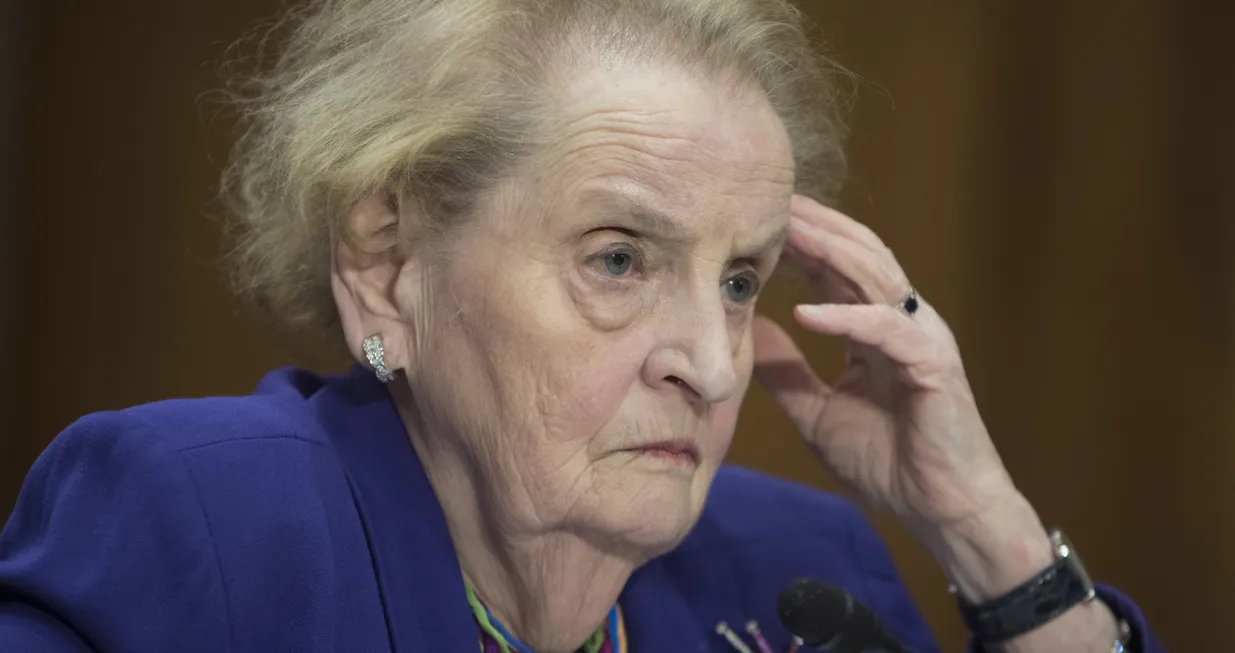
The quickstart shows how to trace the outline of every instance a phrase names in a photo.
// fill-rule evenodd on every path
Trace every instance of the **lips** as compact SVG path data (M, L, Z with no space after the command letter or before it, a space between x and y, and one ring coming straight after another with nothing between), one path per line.
M667 440L629 448L625 450L639 454L668 459L675 459L683 463L697 464L699 460L699 451L695 444L687 440Z

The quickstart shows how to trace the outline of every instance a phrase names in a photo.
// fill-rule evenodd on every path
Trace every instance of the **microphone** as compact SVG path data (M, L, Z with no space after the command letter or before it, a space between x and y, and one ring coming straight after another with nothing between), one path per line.
M808 578L801 578L791 582L778 597L778 613L782 624L805 644L817 650L832 653L911 653L908 649L884 631L871 611L854 600L850 593L841 588Z

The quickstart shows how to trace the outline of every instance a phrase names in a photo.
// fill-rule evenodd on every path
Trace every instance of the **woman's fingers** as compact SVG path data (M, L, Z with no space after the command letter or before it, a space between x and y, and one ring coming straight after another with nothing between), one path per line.
M810 270L814 268L825 268L833 271L857 291L857 299L869 303L885 304L899 302L909 295L909 284L903 271L890 251L868 229L842 214L811 201L792 213L787 258ZM825 295L825 301L835 301L828 286L824 284L821 290Z
M820 229L854 241L873 251L883 250L887 247L878 236L868 227L838 211L805 196L794 195L791 201L790 214L811 224Z
M783 249L781 261L801 270L819 295L819 300L824 303L836 303L841 304L865 302L864 294L849 278L825 265L820 263L818 259L798 251L790 244Z
M908 294L908 284L902 272L890 253L878 255L848 239L839 238L816 228L801 220L793 219L791 225L788 248L797 254L794 260L806 260L805 266L809 269L813 265L829 269L857 290L858 300L869 303L893 303Z
M764 316L757 316L752 326L754 345L754 377L779 403L802 433L809 433L814 429L831 393L831 389L819 378L792 339L779 325Z
M913 318L893 307L884 305L849 305L823 304L819 305L799 305L795 310L795 316L804 327L816 333L843 337L876 350L904 371L907 379L922 387L931 387L935 380L954 371L961 363L951 348L944 347L933 335Z

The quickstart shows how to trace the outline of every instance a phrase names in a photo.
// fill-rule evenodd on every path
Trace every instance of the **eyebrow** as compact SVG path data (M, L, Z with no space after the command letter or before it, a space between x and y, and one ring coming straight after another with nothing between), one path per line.
M639 191L617 187L607 187L589 192L586 200L590 203L602 204L621 211L623 215L632 222L631 227L641 233L653 234L666 239L677 241L688 241L691 235L685 225L649 205L641 196Z
M692 234L686 226L662 212L650 206L640 196L640 192L617 187L607 187L589 192L585 200L609 205L620 210L634 224L630 226L641 234L651 234L671 241L684 242L692 240ZM784 243L788 237L789 230L787 225L750 246L735 250L735 258L749 258L769 251Z
M740 249L738 258L748 258L757 256L766 253L783 244L787 240L790 229L786 226L751 246L752 247Z

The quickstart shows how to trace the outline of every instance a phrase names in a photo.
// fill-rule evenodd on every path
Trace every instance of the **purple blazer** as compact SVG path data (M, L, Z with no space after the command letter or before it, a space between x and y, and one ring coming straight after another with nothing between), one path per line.
M355 652L446 653L478 651L477 632L442 512L385 389L362 369L338 378L282 369L265 378L253 396L168 401L85 417L63 432L34 464L0 540L0 652ZM793 578L807 575L844 586L916 652L938 651L881 541L857 509L833 495L739 468L726 466L719 472L699 524L678 548L635 571L621 597L632 653L733 652L713 628L721 620L737 626L755 619L778 652L787 649L790 638L774 614L778 592ZM1100 596L1133 625L1144 653L1164 652L1132 602L1104 587Z

